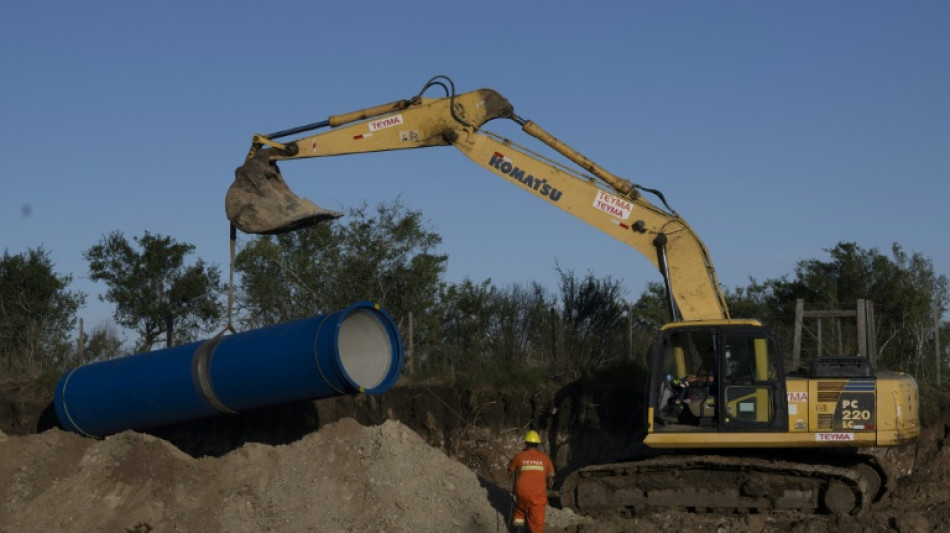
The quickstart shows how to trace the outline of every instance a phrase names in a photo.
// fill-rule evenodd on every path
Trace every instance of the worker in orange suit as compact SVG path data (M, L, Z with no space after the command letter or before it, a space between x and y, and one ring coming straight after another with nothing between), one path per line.
M515 508L513 514L512 524L517 532L523 532L526 519L530 533L543 533L547 500L547 489L553 482L555 473L553 465L548 455L539 450L540 436L535 430L529 430L524 437L525 446L523 450L514 456L508 467L509 472L513 473L515 477Z

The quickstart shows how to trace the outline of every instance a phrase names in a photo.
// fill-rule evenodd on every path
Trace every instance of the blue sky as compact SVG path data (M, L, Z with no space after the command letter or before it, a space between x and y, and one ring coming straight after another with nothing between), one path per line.
M90 281L82 252L114 229L136 237L146 230L196 245L196 255L227 268L228 228L222 200L252 136L321 120L329 116L414 95L433 74L450 75L461 92L489 86L507 96L520 116L532 120L617 175L660 190L707 243L722 282L729 287L792 273L797 260L826 256L824 250L844 240L888 253L892 242L931 258L938 273L950 274L947 203L950 197L950 3L861 1L743 2L292 2L53 2L11 2L0 19L0 176L0 247L14 254L42 245L51 252L58 271L75 277L73 287L90 295L82 315L89 329L111 318L112 305L96 301L104 287ZM632 299L659 276L639 254L482 170L449 147L291 162L280 167L293 190L325 207L339 209L400 199L421 211L443 238L450 281L491 279L500 285L538 281L555 288L555 266L622 280ZM490 122L488 129L524 142L518 127Z

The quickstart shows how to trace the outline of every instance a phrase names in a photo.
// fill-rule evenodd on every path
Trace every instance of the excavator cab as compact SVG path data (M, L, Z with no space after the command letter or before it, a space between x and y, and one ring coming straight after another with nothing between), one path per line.
M321 222L333 220L340 217L341 213L324 209L307 199L299 197L293 193L284 180L276 163L270 161L270 148L254 149L243 165L235 169L235 180L228 190L225 201L227 217L236 228L247 233L262 234L279 234L312 226Z
M733 320L672 324L663 328L654 349L650 405L653 409L654 432L732 432L787 429L785 384L781 371L781 360L776 354L771 337L765 328L751 321Z

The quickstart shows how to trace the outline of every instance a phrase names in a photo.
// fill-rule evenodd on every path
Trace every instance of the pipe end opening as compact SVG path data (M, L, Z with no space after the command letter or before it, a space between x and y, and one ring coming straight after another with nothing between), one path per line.
M387 379L397 358L394 352L395 343L389 330L377 314L369 310L361 309L347 315L340 325L338 341L339 358L346 373L361 390L369 391L379 386Z

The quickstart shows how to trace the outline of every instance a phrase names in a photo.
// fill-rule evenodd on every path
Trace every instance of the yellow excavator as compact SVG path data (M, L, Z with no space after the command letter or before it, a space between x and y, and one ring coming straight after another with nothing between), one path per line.
M299 229L340 216L292 193L275 163L286 160L438 146L453 146L477 164L521 190L567 212L645 255L661 273L666 289L671 322L661 328L651 352L644 445L665 452L630 462L586 466L564 478L559 490L562 504L586 514L664 507L737 510L790 509L858 514L884 495L893 481L886 466L865 451L870 448L896 446L912 442L919 436L918 387L912 376L890 372L874 372L865 356L815 358L809 370L786 372L770 331L757 320L731 318L708 251L691 227L668 205L662 194L610 173L529 120L519 117L505 98L490 88L457 94L453 81L437 75L411 98L331 117L327 120L266 135L254 135L250 150L226 196L226 213L233 226L247 233L274 234ZM526 133L569 160L561 163L482 128L493 119L513 120ZM323 128L329 130L287 141L276 140ZM444 97L426 98L427 91L442 89ZM644 194L657 198L662 208L648 201Z

